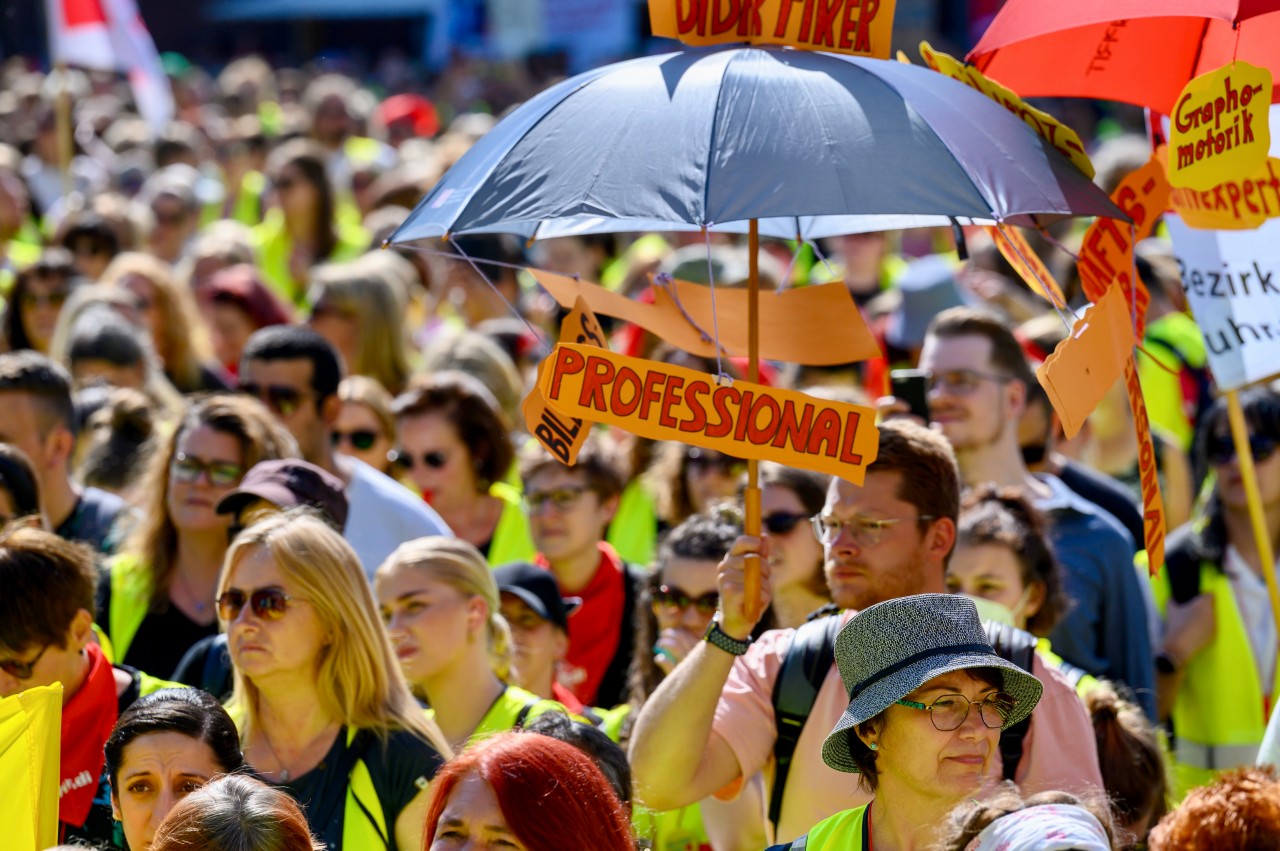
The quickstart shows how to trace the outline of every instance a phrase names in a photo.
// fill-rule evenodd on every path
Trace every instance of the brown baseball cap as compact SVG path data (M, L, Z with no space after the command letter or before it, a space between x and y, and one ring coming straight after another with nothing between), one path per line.
M216 510L225 514L237 513L258 498L283 509L287 509L305 505L317 509L340 531L345 527L349 506L344 484L340 479L315 465L299 459L287 458L260 462L246 473L239 487L220 500Z

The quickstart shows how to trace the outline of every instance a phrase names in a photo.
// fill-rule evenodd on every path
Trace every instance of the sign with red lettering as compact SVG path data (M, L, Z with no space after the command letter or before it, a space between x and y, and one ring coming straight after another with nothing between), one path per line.
M1022 120L1051 145L1071 161L1083 173L1092 180L1095 171L1078 134L1053 116L1029 105L1015 92L988 78L974 66L963 63L949 55L935 50L926 42L921 42L920 47L921 56L928 67L967 85L982 93L1003 106Z
M1090 301L1098 302L1112 284L1122 287L1133 322L1135 341L1140 342L1145 332L1145 317L1150 298L1147 288L1133 273L1133 246L1150 235L1163 212L1167 209L1170 189L1165 172L1165 147L1160 147L1145 165L1127 175L1111 194L1111 200L1134 221L1133 227L1119 220L1098 217L1086 232L1081 245L1077 266L1083 292Z
M1266 161L1270 145L1268 111L1271 100L1272 76L1268 69L1241 62L1234 62L1215 71L1196 77L1186 85L1176 101L1170 124L1168 181L1173 187L1208 190L1227 181L1244 179L1258 171Z
M540 374L538 387L549 406L564 416L609 424L646 438L677 441L714 450L736 457L775 461L785 465L828 473L861 485L867 468L879 451L875 409L820 399L797 392L772 388L742 380L722 385L705 372L617 354L591 346L563 342L554 349Z
M770 44L887 59L889 55L896 0L649 0L650 23L654 36L672 38L694 46L734 43Z
M1269 157L1261 168L1249 177L1232 179L1204 191L1181 188L1172 189L1169 202L1170 210L1178 214L1184 224L1193 228L1211 230L1253 230L1269 219L1280 217L1280 159Z
M567 417L557 413L548 405L539 388L549 359L544 359L538 365L537 382L521 406L527 430L544 448L565 465L573 465L594 424L579 417ZM605 337L597 319L583 299L579 297L561 325L560 342L582 344L607 348Z
M1148 568L1151 576L1156 576L1164 562L1164 542L1166 530L1165 510L1158 480L1156 457L1149 420L1133 357L1131 353L1125 362L1124 374L1126 390L1134 419L1139 448L1139 469L1144 515L1144 544L1148 557Z

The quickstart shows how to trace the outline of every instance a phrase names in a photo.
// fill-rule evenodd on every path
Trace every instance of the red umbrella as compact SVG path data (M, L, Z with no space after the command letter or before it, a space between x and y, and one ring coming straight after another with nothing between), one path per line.
M1184 85L1193 78L1236 60L1271 69L1273 80L1280 80L1280 0L1073 0L1064 3L1041 0L1008 0L966 59L985 74L1026 97L1055 96L1114 100L1147 107L1168 116Z

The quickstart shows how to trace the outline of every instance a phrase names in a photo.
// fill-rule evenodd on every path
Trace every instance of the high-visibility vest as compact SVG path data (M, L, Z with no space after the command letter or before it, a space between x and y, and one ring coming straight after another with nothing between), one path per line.
M843 851L861 851L864 847L864 819L867 805L849 810L843 811L820 822L807 833L790 843L774 847L771 851L822 851L827 849Z
M383 809L364 759L356 761L349 775L344 811L342 851L383 851L392 847L392 834L388 829ZM359 730L353 727L347 727L347 744L350 748Z
M1173 782L1175 799L1180 800L1190 788L1210 783L1220 771L1254 764L1266 729L1264 695L1253 653L1229 578L1211 563L1200 564L1200 591L1213 597L1217 629L1214 639L1186 664L1184 678L1175 699L1172 716L1175 739L1173 755ZM1154 597L1162 616L1172 592L1165 570L1153 582ZM1276 676L1270 693L1280 697L1280 676Z
M131 643L149 611L153 586L151 571L140 559L130 555L121 555L113 558L110 564L111 602L106 626L115 661L120 662L127 656Z
M469 738L471 742L493 735L521 728L528 722L547 712L556 711L568 714L567 709L557 701L541 698L526 690L509 684L482 718ZM427 716L434 719L434 710L428 709Z
M624 561L646 566L652 564L655 553L658 524L654 499L639 478L632 480L622 492L616 513L608 528L606 539Z
M487 560L490 566L495 567L518 561L532 561L537 553L537 548L533 541L527 514L524 507L521 489L505 481L492 483L489 494L503 501L503 507L490 542Z

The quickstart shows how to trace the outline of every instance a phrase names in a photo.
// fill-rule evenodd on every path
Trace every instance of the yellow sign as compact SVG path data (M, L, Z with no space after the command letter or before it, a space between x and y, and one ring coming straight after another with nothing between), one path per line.
M60 728L62 708L62 685L35 687L0 700L0 791L0 823L4 826L5 847L12 849L42 849L50 847L58 842L59 759Z
M1248 178L1229 180L1205 191L1177 188L1170 193L1169 206L1189 227L1212 230L1254 230L1268 219L1280 217L1280 159L1269 157L1261 168Z
M1026 123L1039 135L1066 157L1083 173L1092 180L1095 174L1094 169L1078 134L1054 117L1029 105L1015 92L988 78L975 67L966 65L947 54L933 50L927 42L921 42L920 51L923 59L928 67L967 85L999 103Z
M579 417L567 417L558 414L549 407L540 389L545 369L551 359L547 358L539 362L535 387L525 399L521 407L527 430L556 458L565 465L573 465L591 430L592 423ZM596 318L582 297L578 297L571 311L562 322L559 342L583 344L607 348L604 334Z
M860 55L886 59L889 55L896 0L649 0L650 23L654 36L671 38L695 46L734 43L785 45L801 49Z
M645 438L678 441L742 458L776 461L785 465L827 473L860 485L879 448L873 408L813 398L801 393L743 381L721 386L712 376L696 370L620 355L596 347L562 343L554 349L539 377L539 388L550 407L565 416L610 424Z
M1272 76L1269 70L1241 62L1235 62L1191 80L1177 99L1170 121L1168 172L1169 183L1174 187L1207 190L1225 182L1240 180L1259 171L1266 161L1270 145L1269 112L1272 88Z

